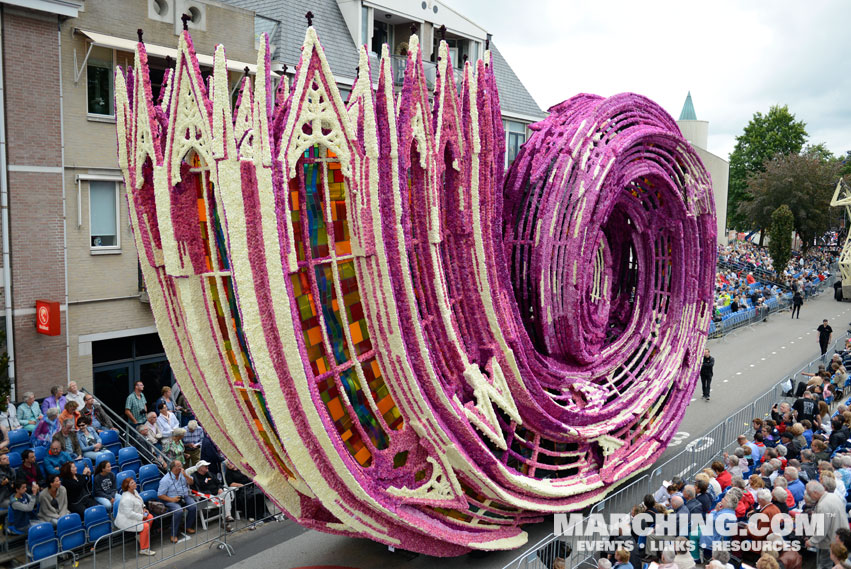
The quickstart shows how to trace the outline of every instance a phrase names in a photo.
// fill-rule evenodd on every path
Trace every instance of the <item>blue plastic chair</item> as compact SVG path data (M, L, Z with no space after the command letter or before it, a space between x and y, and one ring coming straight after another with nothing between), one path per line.
M117 461L114 453L108 450L106 450L97 454L94 465L97 466L101 461L108 460L112 465L115 469L117 466Z
M106 430L99 434L104 449L110 451L114 454L117 454L122 445L117 432L112 430Z
M132 470L137 475L142 465L137 449L133 447L125 447L120 449L119 449L117 457L119 465L119 469L122 471Z
M158 488L160 479L162 478L159 468L154 464L145 464L147 465L142 465L139 471L139 481L140 491L155 490Z
M39 467L43 467L43 465L48 449L45 447L32 447L35 455L36 462Z
M112 514L113 520L117 517L121 496L120 494L116 494L113 504ZM120 489L120 484L119 487Z
M28 431L24 429L17 429L8 432L9 443L8 447L10 452L20 452L30 447L30 435Z
M84 525L89 542L94 542L99 538L109 534L112 530L112 523L106 508L101 505L97 505L86 509L84 513Z
M136 479L136 473L131 470L125 470L120 472L116 476L116 489L120 492L122 485L123 481L128 478Z
M8 453L9 461L9 465L12 469L17 470L22 464L22 458L20 453L15 451L11 451Z
M149 500L154 500L158 498L157 490L150 489L152 490L146 490L138 493L146 505Z
M81 546L86 543L86 533L79 514L75 513L71 513L61 517L57 522L56 532L61 551L67 551Z
M27 536L27 558L32 561L36 561L50 557L59 553L59 542L54 532L53 525L47 522L43 522L30 527Z

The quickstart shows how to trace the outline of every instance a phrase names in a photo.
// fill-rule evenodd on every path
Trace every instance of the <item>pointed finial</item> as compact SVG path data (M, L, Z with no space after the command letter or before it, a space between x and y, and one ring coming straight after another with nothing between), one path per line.
M441 25L441 26L439 29L439 31L441 35L441 40L445 41L446 37L446 33L447 29L445 25Z
M356 72L356 76L358 76L360 71L360 66L356 66L355 70Z
M463 62L466 64L468 60L468 54L464 54L463 57Z
M190 14L185 13L181 15L181 20L183 25L183 29L184 31L188 31L188 22L191 21L192 17Z
M416 35L416 34L418 30L418 25L414 22L413 21L410 25L411 36L412 35Z
M312 26L312 20L314 16L312 12L310 11L309 11L305 14L306 20L307 18L308 25L309 27Z
M244 76L248 76L250 71L249 66L246 65L244 68Z
M285 63L283 66L283 74L286 74L288 70L288 67Z
M172 58L168 55L167 54L165 62L166 68L170 68L173 66L173 62Z
M139 28L140 29L137 29L138 42L141 43L143 43L143 29Z

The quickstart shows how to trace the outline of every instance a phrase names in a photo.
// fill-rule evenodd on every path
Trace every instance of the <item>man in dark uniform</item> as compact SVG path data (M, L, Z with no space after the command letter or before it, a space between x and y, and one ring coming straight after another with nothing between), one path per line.
M824 319L822 324L816 329L819 333L819 342L821 350L821 354L823 355L827 352L828 346L832 337L832 328L828 324L828 320Z
M710 355L710 351L707 347L704 352L700 373L703 397L706 401L710 401L710 386L713 376L714 358Z

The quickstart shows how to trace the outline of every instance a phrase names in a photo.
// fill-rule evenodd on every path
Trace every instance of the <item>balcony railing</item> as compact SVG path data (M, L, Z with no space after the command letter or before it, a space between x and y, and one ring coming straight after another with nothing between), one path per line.
M394 86L398 87L402 85L404 78L405 69L407 64L407 55L391 55L390 57L394 82ZM423 61L424 70L427 87L430 91L434 89L436 83L437 67L436 63L427 61ZM453 70L453 75L456 86L460 84L462 73L461 69L457 68Z

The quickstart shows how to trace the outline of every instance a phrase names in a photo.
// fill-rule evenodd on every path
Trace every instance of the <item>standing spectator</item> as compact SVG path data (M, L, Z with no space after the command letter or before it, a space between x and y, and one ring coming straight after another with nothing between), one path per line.
M116 430L112 422L100 405L95 403L94 397L90 394L84 394L84 405L80 412L82 416L88 417L91 421L92 427L99 433L105 430Z
M141 381L137 381L134 386L134 391L127 396L125 407L125 413L128 423L135 427L145 421L145 417L147 413L147 401L143 392L145 384Z
M38 423L44 416L38 404L36 403L34 393L30 391L23 393L24 402L19 405L17 409L18 420L22 427L32 434Z
M821 325L816 329L819 333L819 339L818 339L821 350L822 357L826 354L829 344L832 338L832 328L828 324L828 319L824 319Z
M35 498L27 493L27 483L23 480L18 480L14 483L15 489L15 493L10 500L10 508L15 511L13 526L20 534L26 534L30 526L39 523L37 519L35 510L36 502Z
M35 454L32 449L27 449L22 452L22 464L19 468L16 474L16 479L21 479L26 481L28 486L28 492L34 495L38 494L39 483L42 479L36 460Z
M204 434L203 430L194 419L188 422L186 429L186 433L183 440L185 451L187 458L186 463L189 468L200 460L201 448Z
M60 411L65 407L66 399L64 396L64 392L63 387L58 385L51 387L51 395L43 400L41 407L42 413L43 415L47 415L48 408L56 408Z
M185 506L186 517L185 522L187 534L195 534L196 509L195 502L189 491L189 485L194 483L194 479L185 473L182 463L178 460L171 460L169 472L160 480L158 491L158 497L165 505L168 510L173 512L171 542L178 543L177 535L185 513L181 507Z
M73 419L68 418L63 422L61 430L54 434L53 441L59 441L63 450L74 456L74 460L83 457L82 451L77 434L74 430L74 424Z
M166 403L169 411L177 417L178 421L180 421L183 408L175 403L171 386L164 386L161 390L161 395L155 403L154 408L159 410L162 403Z
M0 457L0 510L5 510L8 506L10 498L14 492L13 485L15 478L15 471L10 467L8 454L2 454Z
M825 488L820 482L810 481L806 486L806 495L808 502L815 503L814 513L824 514L824 525L823 532L819 535L811 536L805 543L805 547L815 547L817 551L817 569L830 569L833 565L830 559L829 549L839 528L848 526L847 515L845 509L845 505L841 499L834 494L826 492Z
M55 407L51 407L39 422L36 427L32 435L31 439L33 446L41 446L48 447L54 434L60 429L60 424L58 420L59 409Z
M82 409L84 405L84 393L78 390L78 386L76 381L71 381L68 385L68 389L65 396L67 401L73 401L77 403L77 408Z
M155 556L157 552L150 550L150 534L153 517L146 508L143 500L137 491L137 486L134 478L126 478L122 483L122 495L114 522L116 529L136 532L140 547L139 555Z
M97 464L95 468L92 485L94 498L98 503L106 507L108 511L111 511L113 506L117 489L116 477L112 471L112 467L109 460L105 460Z
M803 297L800 291L795 291L792 302L792 309L791 318L798 318L799 320L801 306L803 305Z
M67 489L62 486L60 477L57 473L48 477L47 486L38 495L38 518L42 521L51 523L55 528L59 518L69 513L68 506Z
M703 393L703 397L706 401L710 401L710 387L713 376L714 358L710 355L710 351L707 347L704 351L703 361L702 359L700 374Z
M78 404L74 401L69 401L65 403L64 411L63 409L58 418L59 418L60 423L64 425L65 421L69 419L72 420L74 430L76 430L76 426L79 419L81 415L78 409Z
M62 444L57 440L53 440L50 447L47 455L44 460L44 468L46 475L59 474L61 467L66 464L75 460L74 456L66 451L62 450Z
M78 442L83 456L93 461L97 459L97 455L101 450L103 445L100 437L95 429L91 426L89 417L81 417L77 434Z
M0 412L0 429L2 429L4 433L8 433L8 431L20 429L22 426L17 417L17 410L14 404L10 401L8 395L5 400L6 405L6 409ZM0 407L2 407L1 402Z
M167 404L164 402L158 406L159 415L157 418L157 427L162 436L162 442L164 443L172 436L172 432L180 426L177 417L168 408Z

